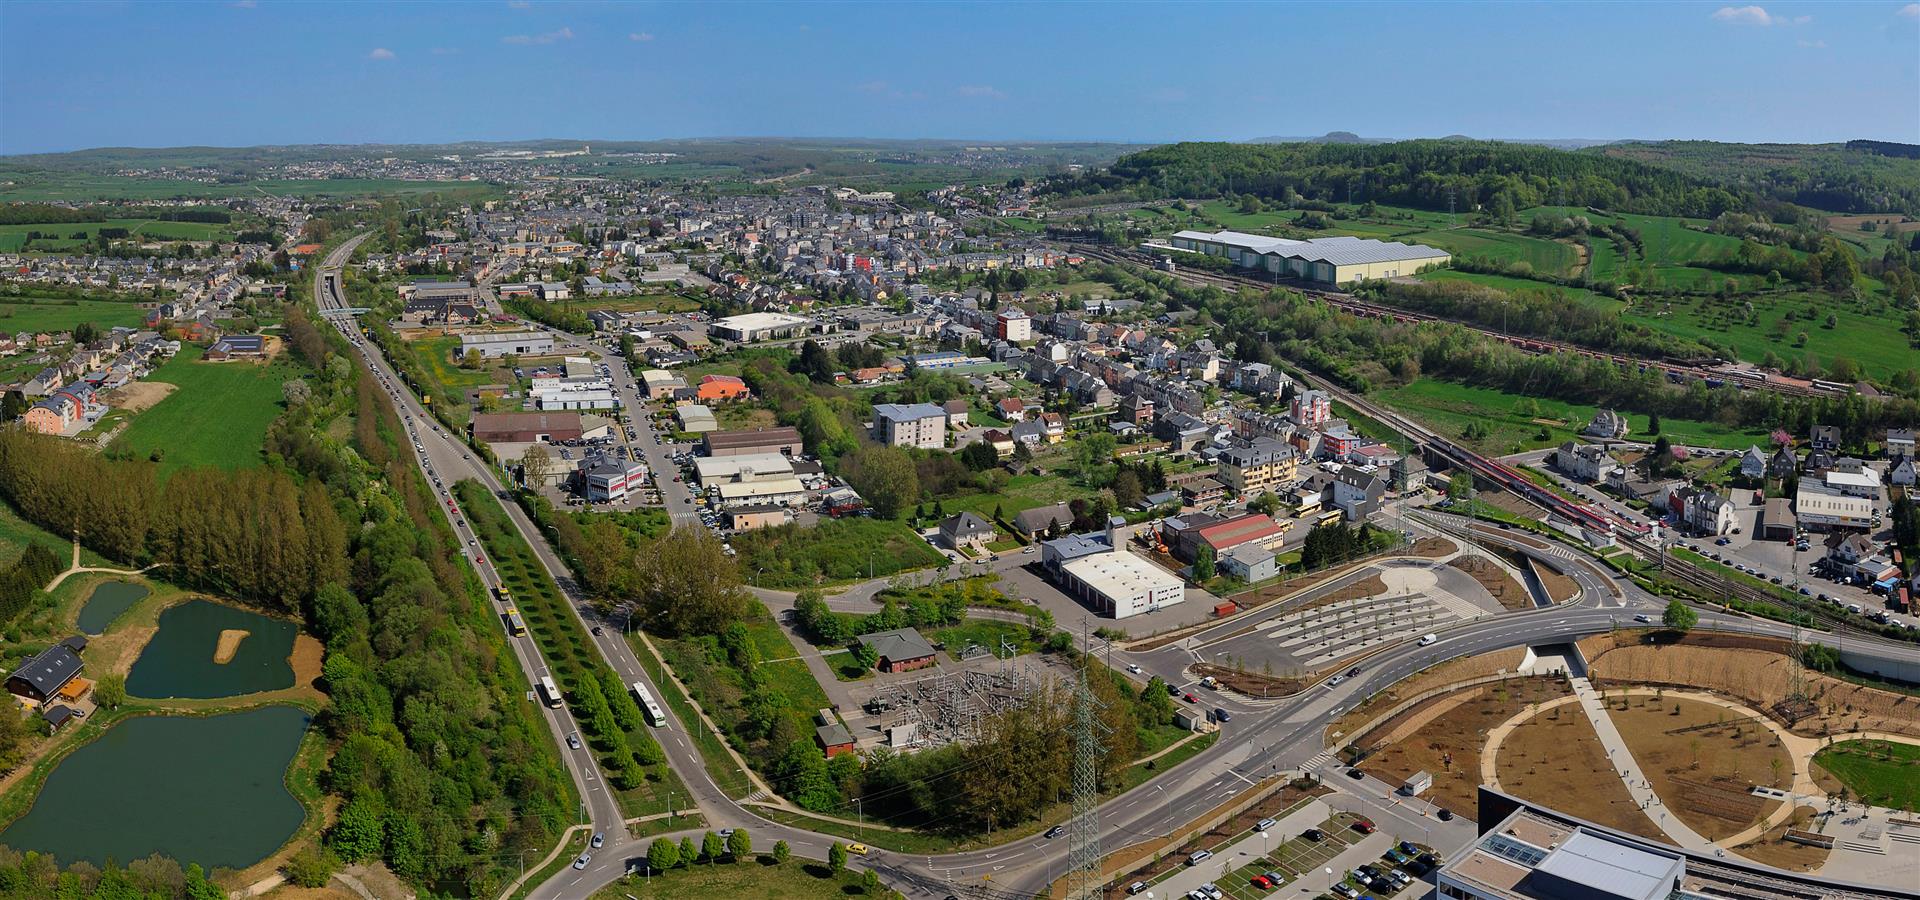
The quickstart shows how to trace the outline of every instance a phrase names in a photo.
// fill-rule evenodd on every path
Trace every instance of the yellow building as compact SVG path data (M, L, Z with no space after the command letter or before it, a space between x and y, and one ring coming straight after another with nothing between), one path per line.
M1242 497L1256 497L1262 493L1270 491L1278 493L1289 487L1298 479L1298 454L1290 444L1269 438L1259 438L1247 447L1238 447L1223 449L1218 458L1218 478Z

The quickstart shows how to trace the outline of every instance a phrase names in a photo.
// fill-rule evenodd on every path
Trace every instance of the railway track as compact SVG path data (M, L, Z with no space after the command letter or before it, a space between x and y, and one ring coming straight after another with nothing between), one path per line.
M1365 318L1386 318L1414 322L1446 322L1473 330L1483 336L1531 354L1561 353L1608 361L1624 369L1660 372L1670 383L1681 384L1697 380L1714 387L1729 385L1742 390L1759 390L1795 397L1846 396L1852 387L1834 382L1815 381L1802 383L1755 375L1747 376L1674 361L1648 361L1560 341L1509 334L1473 323L1364 300L1345 292L1308 287L1249 276L1187 270L1178 270L1165 273L1191 283L1234 290L1244 287L1270 288L1283 285L1355 316ZM1139 265L1162 271L1161 260L1148 253L1072 243L1066 248L1083 255L1111 263Z
M1510 466L1484 456L1395 411L1373 403L1320 377L1320 388L1345 405L1412 438L1480 479L1520 498L1544 512L1580 526L1613 535L1617 544L1647 561L1659 564L1665 575L1710 597L1727 597L1800 611L1834 632L1871 637L1880 635L1811 600L1789 599L1723 575L1665 552L1647 528L1599 507L1576 503L1546 488ZM1349 311L1364 309L1375 315L1390 315L1402 319L1439 321L1434 317L1369 303L1340 292L1304 288L1306 294ZM1210 273L1176 271L1169 274L1187 281L1236 289L1242 286L1274 286L1269 282ZM1144 253L1120 253L1104 248L1076 246L1072 249L1096 259L1122 264L1151 265L1153 260ZM1629 363L1624 357L1568 348L1572 352ZM1697 372L1705 370L1661 364L1663 368ZM1511 343L1515 340L1476 329Z

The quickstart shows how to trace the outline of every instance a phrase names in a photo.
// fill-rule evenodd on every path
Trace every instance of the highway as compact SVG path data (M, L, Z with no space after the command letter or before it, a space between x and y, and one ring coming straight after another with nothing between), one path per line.
M1360 675L1333 686L1319 685L1289 699L1232 702L1239 712L1213 747L1100 806L1103 849L1113 850L1159 836L1243 792L1268 774L1305 767L1322 772L1329 763L1322 737L1327 725L1353 705L1415 672L1450 658L1516 646L1564 642L1628 623L1634 614L1655 614L1664 604L1577 552L1556 546L1546 550L1452 517L1422 511L1427 525L1446 533L1471 528L1475 537L1554 561L1583 587L1577 603L1474 620L1438 630L1435 644L1391 646L1360 664ZM936 857L877 851L854 864L871 867L909 897L1027 897L1064 873L1067 843L1032 834L991 848ZM529 894L537 900L574 900L623 875L629 860L644 855L645 842L630 839L589 753L565 751L564 735L577 727L564 708L546 715L597 829L607 832L607 843L583 870L564 869ZM784 839L801 856L823 859L835 838L767 821L713 784L682 723L667 709L669 723L657 733L670 764L689 789L709 828L747 827L760 848ZM363 341L348 320L337 323L361 349L361 360L382 383L402 418L417 426L420 464L447 484L472 477L504 499L505 488L485 461L434 423L377 350ZM586 626L607 625L592 639L599 652L624 681L652 684L622 636L621 620L601 621L553 549L515 503L502 501L508 515ZM1445 849L1463 843L1473 832L1463 818L1444 824L1394 805L1368 812L1400 834L1421 834ZM1114 663L1178 677L1192 657L1178 644L1149 652L1114 652ZM634 446L656 474L676 469L645 415L634 415ZM317 296L325 310L351 306L329 287L359 238L329 255L316 276ZM1788 626L1702 611L1700 627L1792 636ZM659 485L676 524L699 526L687 486L667 480ZM525 638L510 642L530 681L547 672L536 647ZM632 376L625 366L615 366L615 380L629 411L643 408ZM562 350L587 349L584 339L556 332ZM1886 653L1920 656L1920 647L1887 645ZM475 562L489 586L499 582L489 563ZM1340 777L1326 783L1344 792L1355 788Z

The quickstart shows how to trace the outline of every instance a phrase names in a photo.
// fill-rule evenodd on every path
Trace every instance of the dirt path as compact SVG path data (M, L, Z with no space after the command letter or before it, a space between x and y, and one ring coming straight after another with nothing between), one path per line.
M160 566L157 562L137 570L133 570L105 567L87 567L80 564L81 547L77 538L73 541L72 558L69 568L56 576L43 590L50 593L71 576L83 573L102 573L133 576L141 575Z

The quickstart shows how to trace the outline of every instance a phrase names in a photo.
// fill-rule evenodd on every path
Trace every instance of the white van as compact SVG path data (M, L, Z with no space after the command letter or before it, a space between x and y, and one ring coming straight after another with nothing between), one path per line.
M1213 856L1212 852L1208 850L1200 850L1190 855L1187 861L1188 866L1198 865L1201 862Z
M1419 639L1418 645L1423 646L1434 644L1437 640L1437 634L1429 633Z
M1272 818L1263 818L1252 827L1255 832L1264 832L1276 825L1277 821Z

